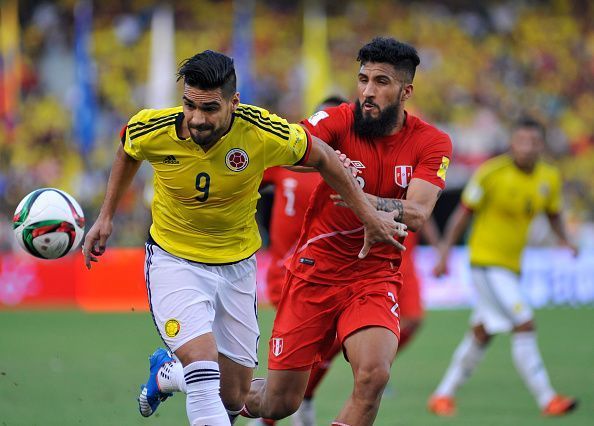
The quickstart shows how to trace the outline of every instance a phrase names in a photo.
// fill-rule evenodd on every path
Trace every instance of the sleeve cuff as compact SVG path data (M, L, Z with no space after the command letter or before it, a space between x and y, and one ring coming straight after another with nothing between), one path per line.
M303 155L300 160L295 163L296 166L302 165L308 161L311 150L312 142L311 135L309 131L304 127L302 127L305 133L306 137L306 142L307 144L306 149Z
M463 209L470 213L474 212L474 208L473 208L462 201L460 201L460 204Z
M120 139L123 147L125 145L126 135L127 125L124 125L120 132Z

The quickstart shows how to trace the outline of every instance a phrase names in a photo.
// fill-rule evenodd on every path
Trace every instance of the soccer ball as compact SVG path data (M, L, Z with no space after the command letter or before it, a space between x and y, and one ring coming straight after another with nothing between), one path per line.
M78 247L83 237L85 221L83 212L80 206L74 198L65 192L54 188L43 188L34 191L25 196L16 209L13 219L13 230L19 244L25 251L34 256L45 259L54 259L59 258Z

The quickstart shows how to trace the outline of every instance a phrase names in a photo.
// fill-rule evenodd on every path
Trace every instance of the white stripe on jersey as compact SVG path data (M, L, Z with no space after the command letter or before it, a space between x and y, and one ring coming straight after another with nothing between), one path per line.
M363 225L360 227L355 229L344 231L335 231L328 233L319 235L310 239L294 253L298 253L302 251L306 248L312 243L321 239L332 237L338 235L347 235L358 232L364 229Z

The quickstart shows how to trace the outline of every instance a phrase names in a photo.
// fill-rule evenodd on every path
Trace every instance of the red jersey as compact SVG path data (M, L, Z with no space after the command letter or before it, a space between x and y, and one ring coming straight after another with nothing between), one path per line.
M423 179L443 189L445 185L445 176L452 152L452 145L448 135L418 118L407 113L403 128L395 134L371 139L359 137L353 130L355 104L344 104L316 113L302 123L311 133L347 155L361 172L357 179L365 192L385 198L405 199L408 185L413 178ZM310 282L333 285L365 279L392 275L401 263L401 252L390 244L375 244L364 261L357 258L363 244L364 234L362 223L350 209L334 205L329 196L335 192L323 181L316 189L311 198L296 251L288 268L295 275Z
M288 170L282 167L274 167L266 170L261 185L274 184L274 200L271 215L269 252L273 257L273 261L286 258L293 249L298 239L307 207L309 199L315 188L322 179L318 173L299 173Z

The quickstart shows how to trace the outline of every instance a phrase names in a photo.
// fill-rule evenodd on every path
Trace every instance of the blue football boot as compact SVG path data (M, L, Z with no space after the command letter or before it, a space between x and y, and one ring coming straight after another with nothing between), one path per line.
M140 386L141 391L139 397L137 398L140 414L144 417L149 417L155 412L161 402L174 394L170 393L164 393L159 390L157 382L157 373L163 364L174 361L169 351L159 347L149 358L150 366L150 370L149 377L146 383Z

